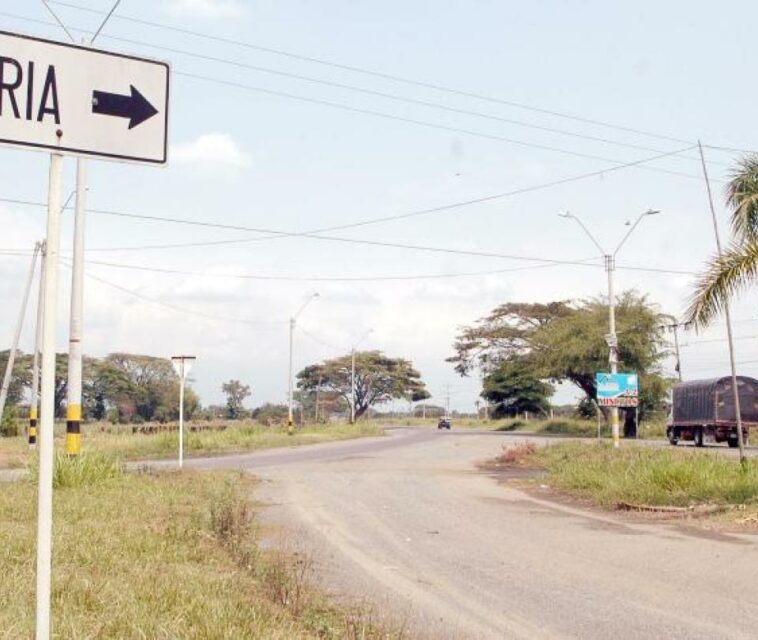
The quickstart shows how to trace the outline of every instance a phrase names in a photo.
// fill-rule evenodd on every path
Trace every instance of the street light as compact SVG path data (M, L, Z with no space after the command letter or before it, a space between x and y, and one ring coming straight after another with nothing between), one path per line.
M627 223L630 228L616 248L612 253L608 253L600 244L581 220L569 212L560 212L558 216L575 220L594 244L600 251L604 259L604 264L608 279L609 334L605 337L609 348L609 363L612 374L618 373L618 340L616 332L615 309L614 277L616 265L616 256L643 218L647 216L659 214L659 210L649 209L639 215L633 224ZM618 407L611 407L611 424L613 440L613 446L617 449L620 445L619 422Z
M356 343L352 346L351 353L351 424L355 424L355 380L356 358L356 349L373 331L373 329L368 329Z
M172 356L171 359L176 372L180 378L179 422L179 454L178 465L180 469L183 467L183 442L184 420L184 394L186 378L196 357L195 356L182 355L178 356Z
M289 333L289 362L288 385L288 431L292 434L293 424L293 351L294 331L297 319L304 310L314 299L319 297L319 293L317 292L310 295L297 312L290 318Z

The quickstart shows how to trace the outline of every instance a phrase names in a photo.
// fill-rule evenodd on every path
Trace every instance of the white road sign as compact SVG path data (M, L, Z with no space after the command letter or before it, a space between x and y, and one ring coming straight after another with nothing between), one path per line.
M155 164L166 164L170 65L163 62L0 31L0 143L95 157Z

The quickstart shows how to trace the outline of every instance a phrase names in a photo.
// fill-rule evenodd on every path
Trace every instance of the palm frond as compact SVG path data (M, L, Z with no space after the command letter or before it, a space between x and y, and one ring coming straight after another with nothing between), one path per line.
M732 177L726 188L726 196L727 202L733 209L731 224L734 234L738 239L749 240L758 237L758 155L746 156L740 160L737 169L733 172Z
M697 328L705 327L724 310L724 305L737 293L755 282L758 276L758 238L748 242L732 244L721 256L710 261L705 272L699 277L685 317L685 322Z

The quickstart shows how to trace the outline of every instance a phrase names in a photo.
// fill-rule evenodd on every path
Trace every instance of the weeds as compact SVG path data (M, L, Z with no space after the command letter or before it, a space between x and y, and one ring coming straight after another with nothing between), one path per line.
M504 446L501 454L496 458L496 462L503 465L512 466L522 466L530 460L537 450L537 445L531 442L524 442L511 447Z
M620 451L604 444L563 443L539 449L533 456L533 461L548 470L548 483L589 498L603 505L610 505L625 502L637 504L687 506L706 503L719 504L758 504L758 460L750 459L744 469L736 460L709 453L696 453L631 445L627 444Z
M374 622L366 610L335 607L311 584L309 562L302 556L258 550L250 493L254 483L239 473L128 474L92 484L72 484L55 497L53 626L57 638L146 639L265 638L275 640L330 638L400 638L403 634ZM32 638L34 618L35 491L33 482L20 482L6 485L0 493L0 563L4 569L0 587L0 638Z

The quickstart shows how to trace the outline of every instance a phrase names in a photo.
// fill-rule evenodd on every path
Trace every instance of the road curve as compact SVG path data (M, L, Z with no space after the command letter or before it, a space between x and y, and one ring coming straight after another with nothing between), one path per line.
M367 598L394 619L406 622L414 637L447 638L630 638L755 639L758 626L758 536L708 534L670 525L642 523L610 514L582 510L534 498L476 471L475 462L496 455L503 443L516 443L521 436L496 437L486 433L397 430L387 437L326 444L313 447L189 461L187 466L253 469L263 480L263 498L270 504L263 515L269 522L283 525L289 536L311 552L329 589L352 598Z

